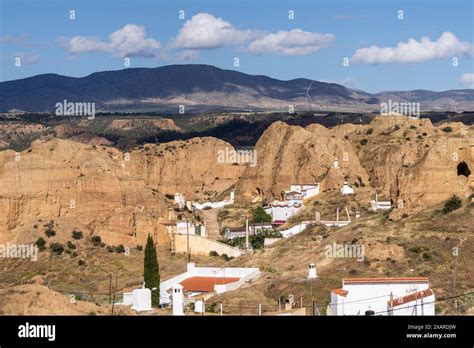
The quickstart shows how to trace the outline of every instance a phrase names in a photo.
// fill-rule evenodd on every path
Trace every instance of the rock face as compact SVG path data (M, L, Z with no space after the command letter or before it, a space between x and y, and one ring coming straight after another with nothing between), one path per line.
M230 157L219 157L220 151L233 150L231 145L221 140L209 137L195 138L185 141L175 141L158 145L147 145L142 149L130 152L130 169L132 174L144 176L145 184L160 192L171 194L178 192L183 193L188 201L190 199L200 201L212 199L218 194L232 187L243 173L245 166L227 161Z
M415 119L403 117L377 117L365 130L372 129L372 134L365 139L369 140L365 146L360 146L358 153L364 165L373 176L373 184L383 192L387 192L392 200L399 207L398 212L416 210L439 203L447 199L452 195L464 197L472 193L474 188L474 177L471 173L474 167L474 128L460 123L448 123L435 128L428 119Z
M53 219L58 241L70 241L72 229L76 228L83 231L86 236L99 235L106 244L145 245L147 234L151 233L159 244L169 243L168 237L164 226L159 223L160 218L166 218L170 201L165 200L164 193L182 192L191 200L193 194L204 197L205 191L220 192L236 181L243 168L229 164L219 164L212 155L218 146L231 146L217 139L207 138L156 146L146 146L147 150L139 150L124 154L117 149L87 145L67 140L55 139L46 142L35 141L31 148L18 154L10 150L0 152L0 241L31 242L44 235L45 225Z
M247 167L237 186L237 198L252 200L281 198L281 191L288 190L291 183L313 183L320 182L322 191L340 188L346 179L355 189L358 199L365 206L376 190L382 196L390 198L397 207L395 216L405 212L409 213L442 202L454 194L463 197L473 193L474 186L474 128L460 123L445 124L435 128L428 119L417 119L400 116L382 116L374 118L370 125L343 125L328 129L316 124L303 128L276 122L267 129L257 143L258 165L254 167ZM334 168L333 161L338 158L339 168Z
M15 144L18 145L22 145L25 139L34 139L38 138L47 132L47 128L40 124L25 124L21 122L12 122L10 123L0 124L0 150L6 149Z
M0 188L2 199L0 203L0 237L4 241L30 242L36 238L44 236L44 224L53 219L58 240L69 240L73 229L81 229L86 235L99 235L105 243L114 245L123 244L127 245L144 244L148 233L156 234L159 243L166 242L166 235L161 233L158 221L160 208L164 210L164 205L143 182L140 177L132 176L121 165L123 154L112 148L104 150L70 141L56 139L48 142L34 142L30 151L25 151L17 155L12 151L0 152Z
M128 130L132 130L138 127L155 127L164 130L170 130L179 131L181 128L177 127L172 119L163 118L161 119L143 119L135 118L133 119L114 119L110 124L109 128L113 129Z
M320 125L314 124L304 128L297 126L290 126L282 122L275 122L267 129L257 143L256 147L258 162L256 167L247 167L237 186L237 195L245 199L254 198L281 198L281 192L289 189L291 184L305 183L321 183L322 191L341 188L345 178L352 182L358 180L368 184L368 176L350 142L340 137L333 135L331 131ZM337 158L339 163L338 168L334 168L334 162Z
M99 235L105 243L113 245L123 244L129 246L145 243L148 233L152 233L159 244L169 243L167 232L159 219L165 219L172 202L168 195L180 192L189 200L202 201L217 200L236 187L236 200L257 200L281 198L281 193L295 183L321 183L321 191L339 190L346 179L356 192L355 199L364 207L377 189L379 197L390 198L396 208L391 215L395 217L441 203L452 195L466 197L474 192L474 127L458 123L449 123L435 128L429 120L412 119L404 117L376 117L370 125L343 125L330 129L314 124L304 128L275 121L264 133L255 148L257 154L255 166L238 163L235 158L221 155L235 150L228 143L214 138L197 138L158 145L147 145L126 153L113 148L54 138L50 140L36 140L30 148L20 153L10 150L0 151L0 241L32 242L41 237L45 238L44 232L51 220L58 241L70 241L73 228L81 229L85 236ZM66 133L68 129L55 129ZM339 166L333 165L336 158Z
M53 128L54 135L58 138L64 139L68 139L85 144L93 145L108 146L112 145L112 143L106 139L98 136L92 133L85 127L80 126L76 125L66 124L61 124Z

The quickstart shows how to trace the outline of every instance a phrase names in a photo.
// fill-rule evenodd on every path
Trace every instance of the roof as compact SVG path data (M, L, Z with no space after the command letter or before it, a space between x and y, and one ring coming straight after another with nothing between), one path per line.
M431 289L428 289L421 291L404 296L393 300L392 302L394 307L401 305L423 298L428 297L434 294L432 290ZM390 305L390 301L388 301L387 304Z
M240 278L230 277L207 277L195 276L186 279L180 282L184 289L184 291L203 292L210 292L214 291L214 285L221 284L228 284L233 283L240 280Z
M353 278L343 279L343 284L379 284L410 283L428 283L430 278L424 277L402 277L400 278Z
M302 192L294 191L285 191L285 193L284 191L285 195L292 195L290 194L298 195L302 195ZM306 191L305 189L304 191Z
M274 220L272 223L272 225L277 225L286 223L286 220Z
M337 289L332 290L332 292L338 295L343 296L345 297L348 293L348 291L341 288Z

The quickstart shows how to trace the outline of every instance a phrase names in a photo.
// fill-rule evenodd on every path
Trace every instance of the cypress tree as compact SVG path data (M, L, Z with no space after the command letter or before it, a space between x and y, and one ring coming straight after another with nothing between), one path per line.
M152 307L159 307L160 283L160 276L157 256L156 249L153 239L149 233L146 245L144 255L144 277L145 287L151 290L152 298ZM151 289L156 288L156 291Z

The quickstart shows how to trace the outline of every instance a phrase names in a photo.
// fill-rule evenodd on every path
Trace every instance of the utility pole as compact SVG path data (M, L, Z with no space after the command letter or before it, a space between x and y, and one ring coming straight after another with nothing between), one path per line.
M187 247L188 261L189 263L190 258L190 254L189 237L189 222L190 221L186 220L187 234Z
M246 250L249 250L249 221L247 216L246 219Z
M114 313L115 297L116 295L117 281L117 275L115 278L114 292L112 306L111 313L112 317Z
M421 315L424 316L424 312L423 301L423 295L421 298Z
M453 295L451 296L455 297L456 295L456 290L457 270L458 257L460 250L460 242L458 242L456 247L453 250L454 262L454 266L453 285ZM456 297L455 299L454 297L453 302L454 309L457 309L458 307Z
M112 274L109 274L109 304L112 304Z

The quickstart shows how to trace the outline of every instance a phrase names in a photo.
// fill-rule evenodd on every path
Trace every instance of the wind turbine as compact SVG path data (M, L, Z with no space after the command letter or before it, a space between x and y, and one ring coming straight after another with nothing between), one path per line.
M298 95L306 95L306 99L310 102L308 103L312 105L313 103L311 96L310 97L309 91L311 90L313 82L315 81L311 80L311 82L309 86L308 87L305 92L295 93ZM307 111L309 111L309 106L307 103Z

